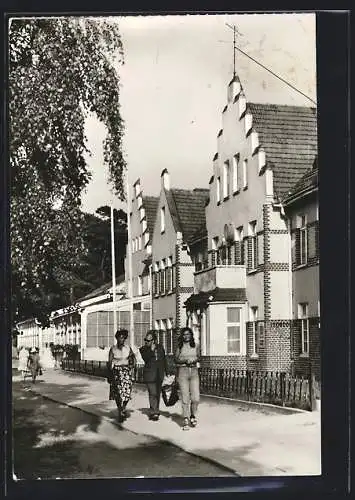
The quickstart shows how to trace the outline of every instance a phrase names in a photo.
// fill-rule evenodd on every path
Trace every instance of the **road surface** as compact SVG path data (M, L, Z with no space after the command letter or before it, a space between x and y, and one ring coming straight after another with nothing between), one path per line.
M134 434L98 417L44 398L32 392L30 383L13 381L13 403L14 473L18 479L30 479L128 477L209 476L234 476L229 470L189 454L171 444L160 441L152 437Z

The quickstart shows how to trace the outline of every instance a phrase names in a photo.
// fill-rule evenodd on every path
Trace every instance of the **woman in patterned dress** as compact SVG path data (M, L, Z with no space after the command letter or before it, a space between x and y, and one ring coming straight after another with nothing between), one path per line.
M118 419L121 423L126 417L126 406L131 396L132 388L132 377L136 361L135 356L131 348L125 344L128 334L127 330L121 329L116 332L115 337L118 343L110 348L108 363L108 381L110 384L109 400L115 400L118 411Z

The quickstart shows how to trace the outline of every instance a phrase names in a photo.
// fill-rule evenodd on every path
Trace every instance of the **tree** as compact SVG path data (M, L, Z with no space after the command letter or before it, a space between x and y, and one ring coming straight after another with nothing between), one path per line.
M118 197L124 199L123 177L125 164L121 149L123 126L119 105L119 77L115 68L123 61L123 51L117 24L106 19L76 18L62 18L12 19L9 31L9 84L11 200L12 303L20 318L30 313L45 323L51 309L66 300L59 276L62 272L71 274L87 251L82 233L83 217L80 207L80 195L91 178L84 155L88 152L85 134L85 119L90 112L106 125L107 134L104 144L104 158L109 170L109 178Z

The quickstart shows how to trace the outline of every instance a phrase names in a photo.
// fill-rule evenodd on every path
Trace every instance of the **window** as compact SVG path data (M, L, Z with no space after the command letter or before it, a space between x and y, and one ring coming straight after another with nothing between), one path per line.
M220 203L221 199L221 195L220 197L221 192L221 190L220 192L221 186L220 177L217 178L216 187L216 195L217 203Z
M153 294L155 295L159 295L159 264L157 261L154 266L155 268L153 276Z
M227 198L229 196L230 192L230 173L229 162L228 160L224 163L223 172L223 198Z
M308 307L308 303L300 303L298 309L299 307L299 316L301 327L301 354L305 356L309 356L309 328Z
M243 161L243 189L247 188L248 184L248 161L249 160L245 159Z
M239 354L241 351L241 307L227 307L227 352Z
M254 221L249 224L249 228L248 249L248 270L255 270L257 267L257 243L256 226L256 222Z
M165 263L165 259L164 258L161 262L160 269L160 293L164 295L166 293L165 272L165 267L166 267Z
M165 207L162 207L161 210L161 222L160 220L161 224L161 232L162 234L165 230Z
M142 276L138 276L137 281L137 283L138 295L142 295L142 285L143 281L142 280Z
M305 215L301 215L300 217L299 215L299 225L300 223L299 232L299 247L300 265L303 265L307 263L307 222L306 217Z
M254 356L258 354L258 331L257 327L258 311L258 307L254 307L256 306L250 308L250 315L251 329L252 349L252 355L255 355Z
M243 226L241 226L237 228L237 241L235 245L235 263L236 265L240 265L244 264L244 243L243 239L244 237L243 230Z
M167 261L166 276L166 290L168 293L172 291L172 257L168 257Z
M142 248L142 236L139 236L138 239L138 249L141 250Z
M233 193L237 192L238 190L238 180L239 160L239 155L235 155L233 158L233 162L232 179L232 185Z

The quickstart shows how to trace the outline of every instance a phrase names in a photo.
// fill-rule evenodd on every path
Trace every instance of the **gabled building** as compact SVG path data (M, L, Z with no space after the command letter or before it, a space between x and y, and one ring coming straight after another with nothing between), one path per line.
M165 168L161 175L161 189L153 233L152 245L153 323L153 327L160 332L160 340L163 344L168 354L173 353L176 343L176 336L173 332L186 325L186 314L184 303L193 290L193 264L189 253L188 240L205 220L205 207L209 193L208 189L197 189L191 190L170 188L169 172Z
M320 379L320 304L319 281L319 211L318 188L318 170L317 161L315 161L312 169L308 170L301 179L286 196L283 200L284 209L289 221L291 234L292 250L292 312L291 351L294 373L303 374L310 371L315 374L317 379Z
M222 113L223 127L217 136L217 152L213 160L213 174L210 180L209 202L206 208L206 229L200 227L200 238L197 233L190 241L193 258L195 262L194 292L185 303L189 323L199 325L204 366L292 371L293 345L293 275L291 253L291 225L281 202L312 166L317 152L317 134L316 109L306 107L248 103L238 77L234 77L228 86L227 104Z

